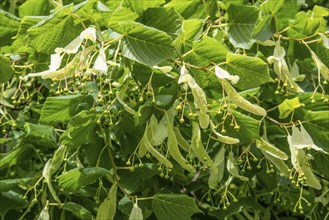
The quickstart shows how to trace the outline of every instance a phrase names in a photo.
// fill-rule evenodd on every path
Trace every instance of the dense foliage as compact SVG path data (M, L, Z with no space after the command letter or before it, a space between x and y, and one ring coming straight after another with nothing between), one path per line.
M328 27L329 10L327 1L279 0L256 1L238 0L102 0L72 1L66 0L3 0L0 6L0 129L0 214L3 219L180 219L273 219L328 218L329 205L329 50Z

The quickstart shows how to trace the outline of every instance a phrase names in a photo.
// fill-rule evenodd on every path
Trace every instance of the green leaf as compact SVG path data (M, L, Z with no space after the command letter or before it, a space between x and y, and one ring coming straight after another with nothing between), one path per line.
M184 220L186 219L190 219L193 214L201 212L197 206L194 199L188 196L180 194L157 194L154 198L152 202L152 206L157 219L161 220L176 219Z
M9 192L4 192L0 193L0 199L1 203L0 210L0 215L5 219L4 217L6 213L10 210L15 209L20 209L24 208L28 206L28 202L25 200L24 200L22 195L16 192L12 191L7 191Z
M86 144L93 142L96 138L97 136L95 132L97 117L94 113L91 113L87 111L81 111L80 113L73 117L70 121L68 125L68 128L61 138L60 137L60 142L67 145L75 148L81 145Z
M274 30L275 32L275 22L274 18L276 14L280 9L283 5L284 1L282 0L270 0L266 1L260 5L260 15L258 19L255 27L253 31L253 38L258 39L256 40L264 41L270 39L272 36Z
M68 96L48 97L45 102L42 109L40 118L39 122L44 124L53 125L60 123L66 122L68 121L79 112L84 109L87 109L91 107L93 102L93 98L91 96L69 95Z
M213 38L206 36L204 36L201 41L194 41L193 44L192 48L193 52L189 55L187 59L191 59L193 64L200 66L205 67L209 66L212 63L217 63L217 64L225 61L228 50L224 44L220 42Z
M184 20L179 34L175 40L173 44L179 53L183 53L191 49L192 48L192 44L194 40L198 39L203 25L203 20L199 19L191 19L189 20Z
M125 7L121 6L114 11L109 20L108 24L109 26L112 30L120 32L121 29L119 23L126 22L135 21L137 17L138 19L138 14Z
M119 173L120 177L119 183L122 185L129 194L134 194L138 192L142 189L145 188L152 187L152 177L153 177L158 174L157 168L158 168L155 163L144 163L144 167L135 167L134 171L133 173L129 172L129 173L125 172Z
M34 178L27 177L29 178L22 178L10 179L6 179L0 180L0 192L4 192L7 191L12 190L19 187L21 185L23 185L29 183Z
M213 211L212 210L209 214L217 218L218 219L224 219L235 214L240 213L244 210L248 209L252 209L256 211L264 210L264 207L261 206L255 198L251 197L243 197L245 198L241 198L235 203L231 203L231 204L226 210L220 209Z
M165 32L168 34L173 35L177 35L179 31L182 24L182 22L181 18L173 8L150 8L144 12L140 20L141 23L147 26L153 27L157 29Z
M231 4L227 10L229 23L229 30L228 32L229 40L233 45L233 46L237 48L250 49L252 45L255 41L252 37L253 30L255 26L258 17L259 9L253 6L239 5Z
M204 18L205 14L205 8L203 4L204 3L200 1L188 0L173 0L164 6L167 8L168 7L172 7L185 19L200 18Z
M11 42L11 38L16 35L17 31L19 27L20 22L20 18L17 17L5 11L0 8L0 46L3 46L8 44Z
M69 44L76 36L76 28L74 24L74 21L70 14L72 11L72 6L64 7L58 10L53 14L47 17L37 24L29 29L28 30L28 35L29 43L32 47L36 49L36 51L40 53L49 54L53 53L56 47L63 47ZM68 30L74 30L72 31L66 31Z
M287 118L290 114L291 113L297 108L304 106L302 103L301 104L298 97L296 97L292 99L285 99L278 107L280 114L279 118L282 119Z
M226 65L226 70L232 75L239 75L240 79L237 84L235 84L236 87L243 90L245 89L249 89L257 87L265 83L273 81L269 74L268 66L262 59L238 54L227 53L226 60L227 64Z
M20 17L29 16L33 16L48 15L50 7L49 6L49 1L47 0L28 0L23 3L23 4L19 6L19 13Z
M26 151L30 149L30 146L23 146L8 153L3 157L0 160L0 170L14 165L18 163L18 162L22 162L22 160L21 158L25 156L27 152Z
M76 203L71 202L67 202L63 204L62 208L65 210L70 211L73 215L79 219L95 219L95 216L88 210L84 207Z
M109 171L103 168L99 167L87 167L89 168L75 169L71 170L65 173L58 177L59 179L59 185L65 190L70 191L74 191L74 192L83 187L93 183L100 177L107 175L111 175Z
M277 27L277 31L281 30L287 27L291 21L295 20L296 16L302 4L303 3L299 4L300 1L298 0L294 0L292 1L284 1L284 3L282 7L281 7L279 11L276 15Z
M323 149L328 152L329 150L329 145L328 147L329 139L329 111L307 111L307 112L304 118L305 122L306 123L303 123L304 127L311 136L315 144Z
M135 62L137 63L134 63L132 67L133 67L132 72L136 78L143 86L147 85L147 84L151 78L151 80L152 86L157 88L160 87L161 87L173 81L174 79L163 73L164 72L158 71L153 69L148 66Z
M231 118L229 117L225 122L225 129L227 133L225 135L235 138L236 138L240 140L239 144L245 144L249 143L254 140L259 138L259 121L253 118L234 110L231 110L237 123L240 127L240 131L236 131L230 124Z
M149 8L158 6L165 3L165 0L140 0L138 1L134 0L124 0L123 3L126 7L128 7L138 14L141 15L143 12L144 11Z
M329 16L329 10L318 6L314 6L313 11L308 11L307 13L303 11L299 12L296 14L296 18L289 23L289 28L287 31L289 37L296 38L300 38L318 33L322 33L326 31L327 29L327 23L325 19L325 17Z
M40 125L29 123L25 123L24 127L26 134L25 136L25 140L30 141L28 142L33 143L36 145L48 147L52 147L55 145L56 141L56 136L54 128L51 126Z
M118 188L117 184L113 184L110 189L109 193L107 197L100 205L98 209L97 214L96 220L102 220L106 219L109 220L113 220L115 216L117 205L117 188Z
M122 43L124 56L128 58L148 65L153 66L159 63L168 58L172 57L174 50L172 46L172 41L170 36L164 32L144 25L136 22L123 22L119 24L120 28L120 32L123 36Z
M10 60L6 57L0 54L0 83L6 83L11 79L12 75L14 75L15 72L12 66L11 65Z
M16 37L15 35L15 40L12 45L13 49L17 52L26 52L28 49L26 35L27 37L27 30L31 27L35 25L39 22L45 17L42 16L27 16L23 17L20 23L20 25Z

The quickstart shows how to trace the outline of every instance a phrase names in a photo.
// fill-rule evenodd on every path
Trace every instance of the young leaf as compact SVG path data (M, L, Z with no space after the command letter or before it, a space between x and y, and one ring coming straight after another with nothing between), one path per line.
M117 184L113 184L110 189L109 193L107 197L100 205L97 212L96 220L113 220L115 216L117 205Z
M302 103L301 104L298 97L296 97L292 99L285 99L278 107L280 114L279 118L282 119L287 118L290 114L291 113L296 109L301 107L304 106Z

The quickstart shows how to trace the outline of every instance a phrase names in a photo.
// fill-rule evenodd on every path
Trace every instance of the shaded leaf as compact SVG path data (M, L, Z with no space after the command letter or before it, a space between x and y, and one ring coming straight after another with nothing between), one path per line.
M180 220L190 219L192 215L196 213L201 212L197 206L194 199L185 195L177 194L157 194L154 198L152 202L152 206L157 219L161 220L176 219L182 219Z
M182 24L182 22L181 18L173 8L148 8L143 14L140 20L142 20L140 22L148 26L153 27L157 29L165 32L171 35L177 35L179 31Z
M32 143L34 143L37 145L39 145L47 147L53 147L56 142L56 136L54 128L51 126L41 125L29 123L25 123L24 127L26 134L25 136L25 140L27 140Z
M1 215L3 219L5 215L9 210L15 209L19 209L24 208L28 206L28 202L22 198L24 196L14 191L9 191L7 192L1 192L0 195L1 206L0 207L0 215Z
M83 109L90 108L92 105L93 99L91 96L69 95L68 96L48 97L45 102L42 109L40 118L39 122L44 124L53 125L60 123L66 122L69 120L81 110Z
M76 191L82 187L86 186L95 182L98 178L106 175L110 175L109 171L103 168L99 167L87 167L89 168L74 169L67 172L59 176L59 185L64 189L70 191Z
M79 219L95 219L95 217L91 212L81 205L80 205L76 203L71 202L67 202L63 204L62 209L69 211L76 217Z
M19 18L12 14L7 12L0 8L0 46L3 46L8 44L11 42L11 38L16 35L17 31L19 27L20 22L20 18Z
M11 78L14 74L15 73L13 67L11 65L10 60L6 57L0 54L0 83L7 83Z

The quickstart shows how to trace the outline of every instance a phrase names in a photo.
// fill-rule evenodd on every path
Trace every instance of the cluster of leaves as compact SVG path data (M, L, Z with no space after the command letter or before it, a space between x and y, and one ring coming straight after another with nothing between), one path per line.
M0 137L0 214L3 219L128 219L218 219L231 218L248 219L297 218L324 219L328 217L329 191L329 104L329 72L328 5L327 1L279 0L256 1L238 0L119 0L99 1L37 0L15 1L4 0L0 7L0 126L2 131Z

